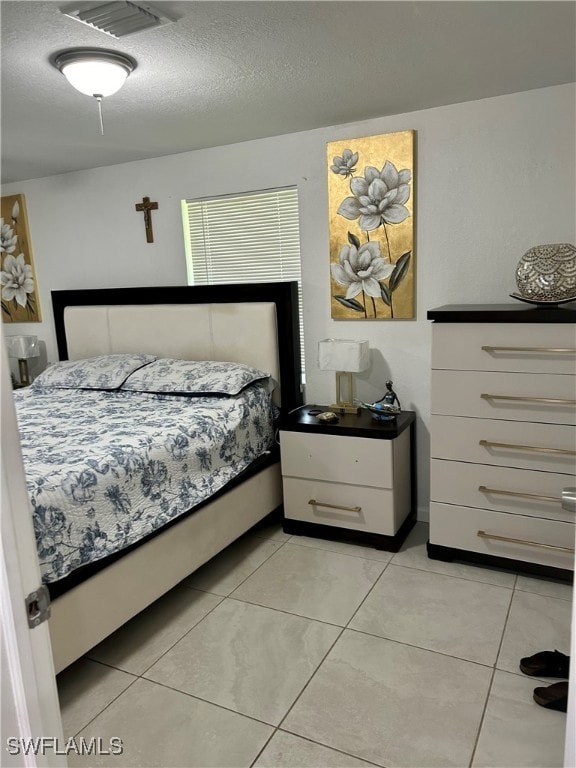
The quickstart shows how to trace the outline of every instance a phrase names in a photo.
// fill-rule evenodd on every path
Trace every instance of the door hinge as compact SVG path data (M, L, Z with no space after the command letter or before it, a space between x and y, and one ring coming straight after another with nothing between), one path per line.
M45 621L50 618L50 598L48 589L44 584L36 590L30 593L25 600L26 611L28 619L28 624L30 628L34 628Z

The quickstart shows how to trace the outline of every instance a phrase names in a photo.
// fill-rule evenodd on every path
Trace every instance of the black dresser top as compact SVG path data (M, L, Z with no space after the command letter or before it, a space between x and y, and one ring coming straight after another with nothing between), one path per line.
M563 305L539 306L532 306L518 302L513 304L485 304L445 305L427 311L427 318L436 322L505 323L576 323L576 302L571 302Z

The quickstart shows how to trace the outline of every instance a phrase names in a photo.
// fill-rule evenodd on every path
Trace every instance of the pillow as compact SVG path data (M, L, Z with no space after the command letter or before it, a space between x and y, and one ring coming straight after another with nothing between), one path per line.
M129 375L143 366L156 360L158 356L146 354L109 354L81 360L57 362L51 365L35 379L34 386L61 388L67 388L113 390L119 388Z
M241 363L212 361L191 361L175 359L159 359L130 375L121 388L127 390L154 393L200 395L237 395L246 387L254 382L269 379L269 374Z

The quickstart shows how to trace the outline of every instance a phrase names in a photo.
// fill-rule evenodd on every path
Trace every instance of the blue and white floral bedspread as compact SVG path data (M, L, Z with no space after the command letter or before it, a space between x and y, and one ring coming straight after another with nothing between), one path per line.
M28 489L32 504L35 534L44 583L56 581L79 567L127 547L211 496L273 445L273 412L266 384L253 384L236 397L187 397L119 391L60 389L32 387L15 391L15 397Z

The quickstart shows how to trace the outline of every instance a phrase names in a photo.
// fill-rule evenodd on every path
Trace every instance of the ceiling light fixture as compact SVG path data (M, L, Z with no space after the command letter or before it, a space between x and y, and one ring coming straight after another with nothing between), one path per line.
M66 78L73 87L82 93L93 97L97 100L99 111L101 134L104 134L101 102L103 98L114 94L121 88L129 75L136 67L136 61L125 54L101 49L86 48L82 49L71 49L59 52L52 57L51 62Z

